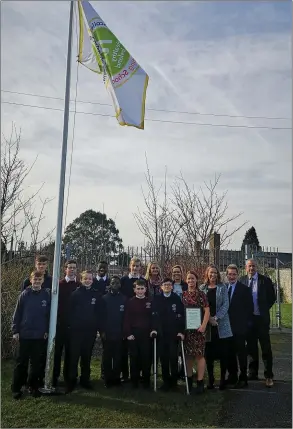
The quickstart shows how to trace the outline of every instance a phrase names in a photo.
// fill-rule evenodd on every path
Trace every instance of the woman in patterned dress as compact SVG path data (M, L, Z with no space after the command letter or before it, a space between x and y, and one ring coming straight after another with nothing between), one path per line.
M197 364L197 384L196 393L204 393L204 384L203 380L205 371L205 359L204 355L205 349L205 330L210 316L209 305L205 294L198 289L198 275L193 271L188 271L186 281L189 289L183 293L183 303L185 307L202 307L204 314L203 320L201 326L196 331L186 330L185 336L184 347L186 358L187 373L189 389L192 390L193 372L193 366L195 359Z

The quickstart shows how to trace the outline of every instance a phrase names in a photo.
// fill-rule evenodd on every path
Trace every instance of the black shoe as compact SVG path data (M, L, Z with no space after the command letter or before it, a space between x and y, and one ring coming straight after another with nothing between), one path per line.
M53 378L52 385L53 388L56 388L58 384L58 378Z
M244 380L238 380L238 381L234 386L235 389L239 389L244 388L248 386L248 382Z
M21 399L21 398L23 394L20 390L19 392L13 392L13 399L17 400Z
M220 379L219 390L225 390L227 387L226 380L222 379L221 381Z
M75 390L76 384L76 383L71 382L67 382L65 389L65 394L69 394L73 392Z
M189 393L191 393L193 386L193 376L189 377L187 379L189 391Z
M233 386L237 383L238 379L237 377L228 377L226 381L225 379L225 384L226 386L230 385Z
M121 386L121 379L119 378L115 380L113 380L113 385L119 387Z
M197 381L196 394L200 394L204 393L204 384L203 380L199 380L201 381Z
M33 396L31 397L38 398L41 396L41 395L40 391L37 389L35 389L33 390L31 395Z
M159 390L164 391L166 392L170 390L170 385L165 383L163 383L163 385L159 387Z
M129 383L130 381L131 380L127 377L128 378L122 378L121 381L123 384Z
M209 378L209 383L208 381L207 389L211 390L214 389L215 386L214 385L215 380L213 376L212 376L210 377Z
M259 380L258 375L256 374L251 373L247 375L249 376L247 377L249 381L255 381Z
M93 390L93 387L90 381L80 381L80 386L85 389L88 390Z

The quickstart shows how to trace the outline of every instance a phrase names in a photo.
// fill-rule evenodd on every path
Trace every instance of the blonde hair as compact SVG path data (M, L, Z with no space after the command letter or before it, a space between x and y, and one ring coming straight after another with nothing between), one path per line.
M89 270L84 270L86 271L82 271L80 275L80 279L81 281L87 276L85 275L91 274L93 278L93 272Z
M161 277L161 271L159 265L156 261L153 261L148 264L145 276L145 280L149 281L151 274L151 267L155 265L158 267L158 277Z
M44 277L44 274L36 270L32 271L30 275L30 279L32 279L34 277L40 278Z
M138 264L142 265L141 260L139 258L135 257L133 257L130 261L129 266L131 266L133 262L134 263L140 263Z

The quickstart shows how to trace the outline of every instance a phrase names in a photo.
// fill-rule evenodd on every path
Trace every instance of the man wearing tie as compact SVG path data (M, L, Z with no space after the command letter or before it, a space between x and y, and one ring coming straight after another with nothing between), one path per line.
M251 325L253 317L253 302L251 294L246 285L238 281L238 269L236 265L232 264L227 267L226 274L228 281L229 310L228 311L233 337L233 347L228 366L229 376L228 380L236 381L235 388L247 387L247 363L246 338L248 333L249 325ZM240 374L238 379L238 362L239 364Z
M246 264L246 268L247 276L242 277L240 281L248 286L252 296L254 309L253 312L253 319L251 328L249 330L247 338L247 350L249 358L249 380L258 380L259 361L258 342L259 341L261 347L264 366L264 374L266 381L266 387L273 387L273 373L272 369L273 363L272 353L269 330L270 330L270 310L276 300L275 290L271 279L258 273L255 260L249 259Z

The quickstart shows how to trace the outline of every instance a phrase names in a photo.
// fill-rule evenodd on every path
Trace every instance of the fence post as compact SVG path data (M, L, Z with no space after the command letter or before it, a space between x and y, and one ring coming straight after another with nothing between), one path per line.
M277 307L276 316L277 328L281 328L281 305L280 282L279 261L278 256L276 259L276 293Z

